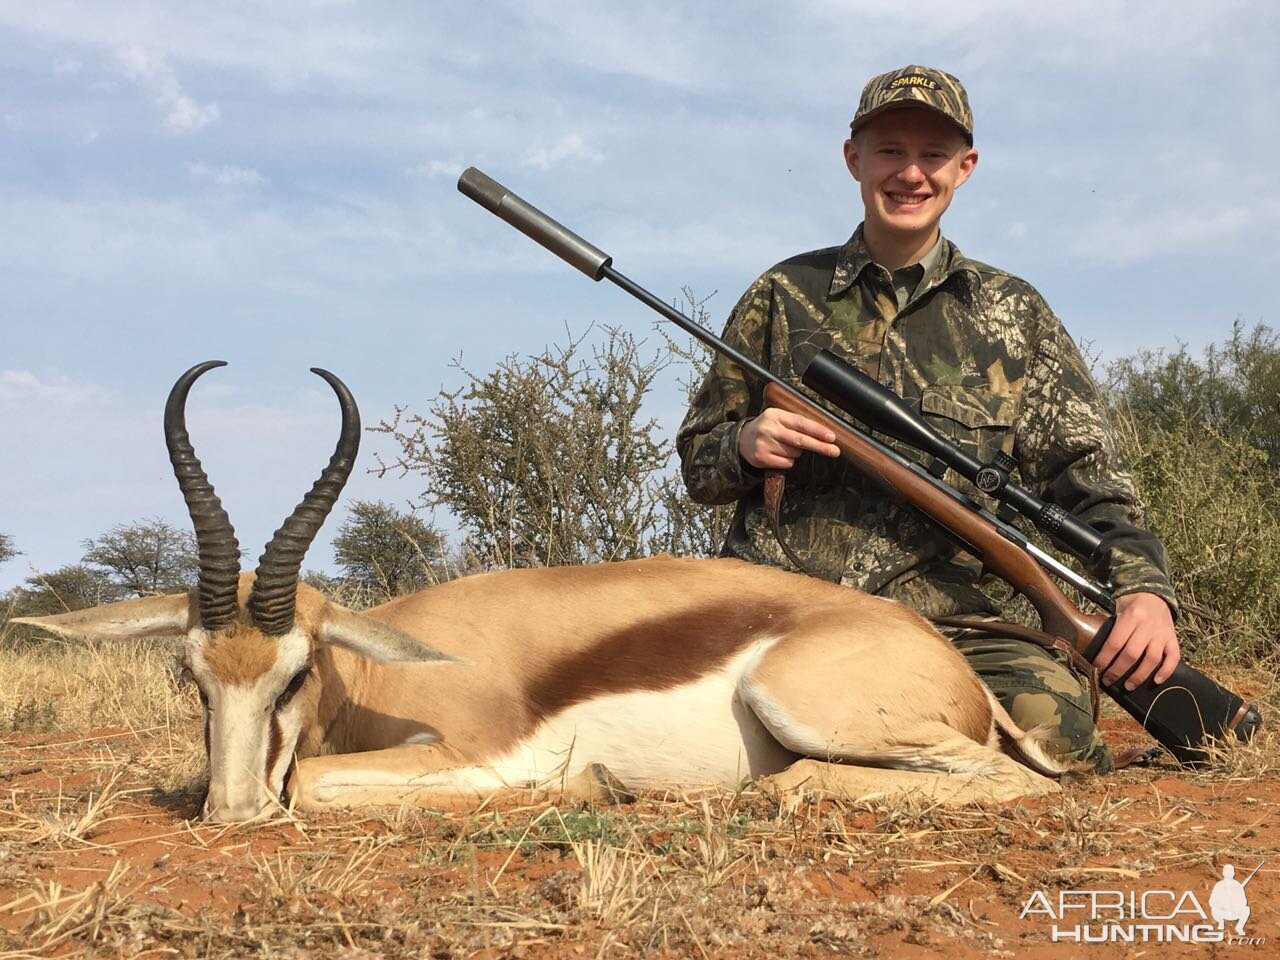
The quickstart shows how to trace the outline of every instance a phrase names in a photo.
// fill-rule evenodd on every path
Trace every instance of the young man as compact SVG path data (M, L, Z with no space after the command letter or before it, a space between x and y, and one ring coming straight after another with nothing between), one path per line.
M845 245L800 254L771 268L745 292L730 316L723 339L795 385L817 349L830 348L907 399L939 430L985 462L1001 449L1016 458L1022 484L1094 525L1105 535L1094 577L1114 583L1118 620L1096 663L1109 683L1137 664L1127 685L1168 678L1180 659L1173 618L1176 608L1161 544L1141 527L1141 510L1130 478L1118 461L1104 406L1078 350L1033 286L1002 271L966 257L940 233L940 218L978 163L968 98L956 77L915 64L868 81L844 145L844 159L861 192L865 219ZM928 616L999 613L997 605L978 586L979 566L925 518L887 495L839 459L830 431L811 419L763 407L760 385L747 384L738 368L719 357L695 398L676 439L686 484L696 501L738 504L722 553L776 566L791 567L768 524L761 493L764 471L784 470L787 478L777 532L811 571L852 587L906 602ZM953 640L1021 726L1053 725L1056 751L1109 771L1112 757L1095 730L1087 690L1065 662L1030 643L953 629ZM947 478L976 497L976 491L952 475ZM885 650L885 669L892 669L893 651Z

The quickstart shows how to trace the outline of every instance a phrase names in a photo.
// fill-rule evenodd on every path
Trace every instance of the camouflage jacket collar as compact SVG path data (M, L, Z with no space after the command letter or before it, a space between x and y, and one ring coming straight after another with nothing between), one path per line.
M860 223L851 238L839 249L828 295L834 297L843 293L856 282L864 271L875 263L868 250L863 238L863 227ZM924 277L919 285L918 292L935 287L952 274L963 272L978 274L978 266L962 254L958 248L943 236L940 240L942 248L929 274Z

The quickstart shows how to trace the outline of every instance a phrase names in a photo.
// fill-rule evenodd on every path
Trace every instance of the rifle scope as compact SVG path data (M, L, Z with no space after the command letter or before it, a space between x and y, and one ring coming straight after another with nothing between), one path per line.
M802 381L821 396L874 430L922 451L950 467L985 493L1007 504L1027 518L1039 529L1084 562L1089 563L1095 558L1103 537L1096 529L1055 504L1047 503L1009 479L1008 465L982 463L945 438L912 409L905 400L860 370L824 348L816 354L802 376Z

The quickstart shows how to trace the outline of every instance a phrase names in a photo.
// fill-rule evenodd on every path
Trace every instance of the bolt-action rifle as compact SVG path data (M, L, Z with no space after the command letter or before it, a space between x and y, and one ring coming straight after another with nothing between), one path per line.
M788 384L613 268L612 258L472 166L457 181L460 191L594 280L608 279L764 384L765 403L819 421L834 433L842 458L933 520L1031 603L1040 618L1043 632L1065 641L1090 664L1101 649L1114 623L1115 602L1107 587L1090 580L1031 543L1012 523L1015 516L1023 516L1056 543L1086 564L1097 557L1103 538L1096 529L1056 505L1048 504L1010 479L1014 461L1001 453L990 463L982 463L936 432L903 399L829 351L819 351L801 377L804 384L839 409L883 435L920 450L931 459L927 466L916 463ZM1102 688L1179 760L1190 765L1204 761L1206 742L1229 735L1247 741L1262 723L1257 709L1182 660L1170 678L1158 686L1151 678L1131 691L1124 688L1125 676ZM941 479L948 466L1001 505L995 514ZM1053 577L1070 584L1106 614L1086 613L1068 598Z

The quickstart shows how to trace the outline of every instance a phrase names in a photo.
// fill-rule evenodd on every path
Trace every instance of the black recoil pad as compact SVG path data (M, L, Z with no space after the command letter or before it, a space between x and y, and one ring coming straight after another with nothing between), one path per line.
M1104 685L1104 690L1150 733L1180 762L1192 766L1203 764L1208 759L1203 747L1208 739L1222 740L1231 735L1241 741L1248 741L1260 726L1262 717L1251 704L1233 730L1228 727L1246 704L1240 698L1182 660L1168 680L1158 685L1150 678L1132 691L1124 689L1124 676L1114 684ZM1115 619L1109 617L1083 654L1091 663L1106 641Z
M594 280L600 280L612 262L612 258L584 239L528 203L476 168L468 167L458 179L458 190Z

